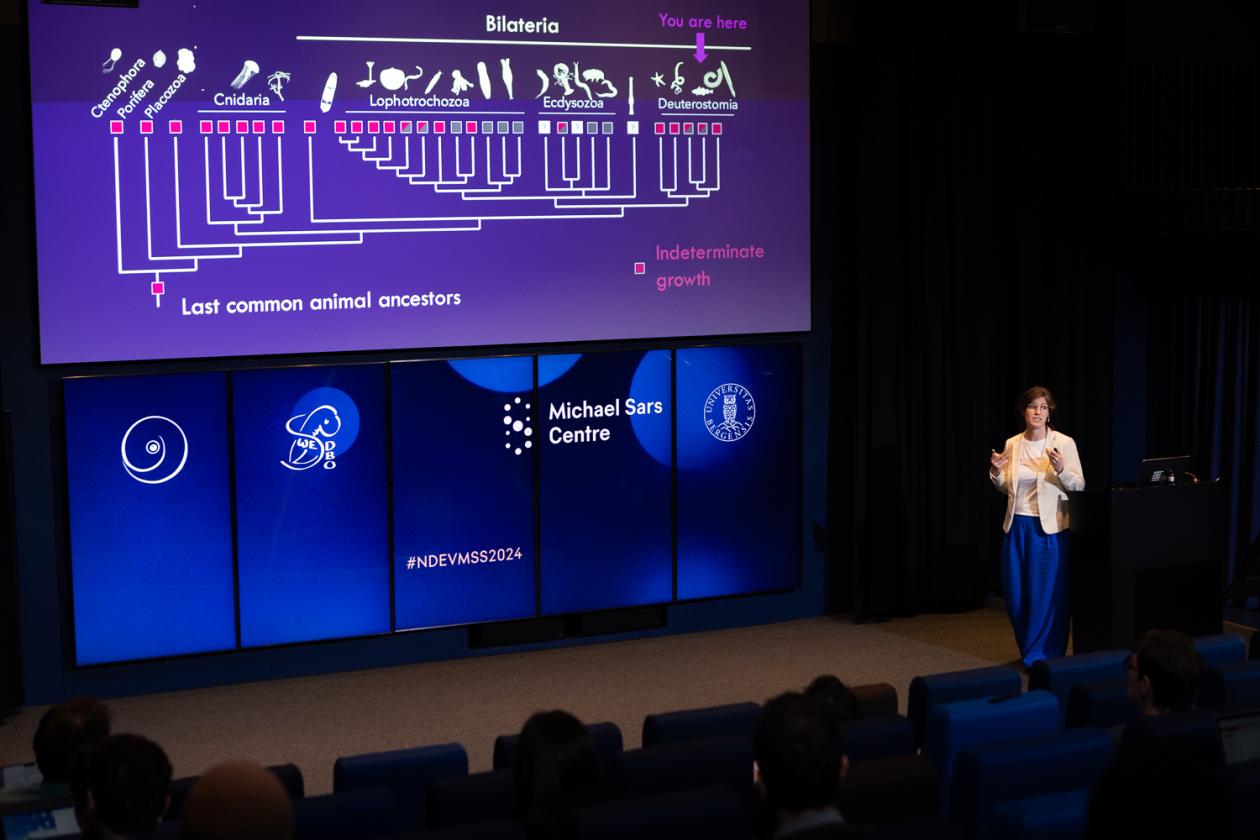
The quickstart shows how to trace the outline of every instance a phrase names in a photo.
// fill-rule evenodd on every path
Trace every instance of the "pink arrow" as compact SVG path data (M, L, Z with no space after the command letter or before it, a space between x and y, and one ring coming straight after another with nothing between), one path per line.
M696 50L694 56L697 62L703 62L706 56L706 53L704 48L705 36L703 32L696 32Z

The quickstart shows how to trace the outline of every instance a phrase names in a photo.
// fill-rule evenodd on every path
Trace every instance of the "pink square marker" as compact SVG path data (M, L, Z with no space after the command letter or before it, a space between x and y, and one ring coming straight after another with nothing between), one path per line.
M316 133L316 120L305 120L303 124L303 129L306 134L312 134Z
M634 262L634 275L644 275L646 272L646 266L645 262Z
M433 125L433 129L434 133L441 134L445 132L446 125L444 121L434 121Z
M219 120L217 126L218 133L223 134L229 134L231 131L231 122L227 120Z
M124 130L124 122L120 120L112 120L110 123L110 133L116 135L122 134Z
M678 135L680 132L680 123L676 122L671 122L669 125L669 133L672 135Z
M176 134L174 135L182 134L182 120L170 120L168 124L168 129L170 134Z
M258 134L266 133L266 124L264 120L255 120L252 124L252 129L253 133Z
M161 295L165 293L165 286L164 281L156 280L151 283L151 293L154 295Z
M275 134L283 134L285 130L285 125L283 121L279 120L273 120L271 124L271 131Z
M723 126L721 122L716 122L712 124L712 128L711 133L714 135L721 135L723 132Z
M376 120L369 120L367 123L367 130L369 134L377 134L380 130L380 122Z
M698 134L703 135L707 134L708 130L708 123L701 122L697 124L697 130Z
M346 133L347 129L347 122L344 120L336 120L334 123L334 132L338 134L342 134Z
M384 134L391 134L395 133L395 129L396 125L395 121L391 120L383 121L382 129Z
M363 122L359 120L354 120L350 122L350 132L355 134L359 134L363 133Z
M426 133L428 129L428 121L416 121L415 125L415 129L417 133Z
M465 126L466 133L471 134L477 133L478 127L478 123L475 121L466 121Z
M654 127L656 135L664 135L666 132L666 124L663 122L657 122Z
M209 120L200 120L200 130L202 134L209 134L213 133L214 127L213 121Z
M249 133L249 120L238 120L236 123L236 133L241 134L245 134Z
M140 132L147 135L153 133L154 124L152 120L142 120L139 125L140 127Z

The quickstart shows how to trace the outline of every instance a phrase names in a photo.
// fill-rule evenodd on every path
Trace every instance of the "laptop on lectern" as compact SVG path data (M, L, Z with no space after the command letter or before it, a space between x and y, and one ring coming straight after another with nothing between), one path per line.
M1170 457L1148 458L1141 461L1137 486L1144 486L1154 484L1186 483L1186 475L1191 460L1190 456L1174 456Z

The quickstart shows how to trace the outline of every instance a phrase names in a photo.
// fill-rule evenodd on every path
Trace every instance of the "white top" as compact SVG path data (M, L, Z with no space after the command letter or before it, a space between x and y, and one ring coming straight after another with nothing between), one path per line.
M1015 476L1016 482L1013 515L1039 516L1037 479L1039 474L1044 474L1049 466L1049 459L1046 453L1046 438L1034 441L1024 438L1017 447L1018 459Z

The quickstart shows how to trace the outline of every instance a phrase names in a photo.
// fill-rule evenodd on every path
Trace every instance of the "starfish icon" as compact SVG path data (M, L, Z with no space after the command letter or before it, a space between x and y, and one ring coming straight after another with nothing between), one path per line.
M651 78L655 85L659 87L664 86L664 81L663 77L661 73L657 72Z

